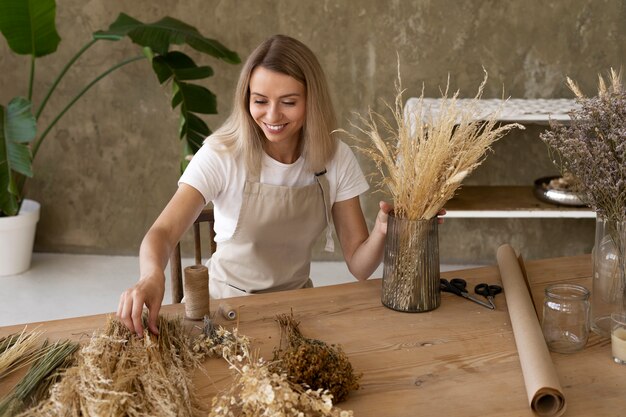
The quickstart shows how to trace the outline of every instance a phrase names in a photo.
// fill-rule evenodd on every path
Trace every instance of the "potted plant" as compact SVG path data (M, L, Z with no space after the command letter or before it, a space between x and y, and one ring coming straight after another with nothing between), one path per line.
M397 93L394 106L387 105L392 117L390 121L382 115L370 110L367 117L359 117L359 125L353 126L370 140L359 149L375 162L381 176L380 186L387 189L393 201L394 209L389 215L385 246L381 304L395 310L409 312L423 312L437 308L440 303L440 281L437 215L448 200L452 198L466 176L480 164L493 143L514 127L523 128L520 124L497 125L498 112L482 117L477 105L487 80L486 75L473 100L464 107L457 102L458 91L451 97L447 97L447 88L438 104L431 109L424 104L423 93L414 112L405 112L399 78L396 85ZM357 141L363 141L351 135Z
M123 13L105 30L93 33L93 37L71 58L55 79L41 102L35 105L32 101L37 59L55 52L60 41L55 22L56 4L54 0L0 0L0 29L13 53L32 56L27 96L12 98L6 105L0 103L0 275L17 274L29 268L34 238L35 225L39 216L39 204L25 199L25 183L33 174L32 163L46 137L67 111L96 83L119 68L139 60L150 62L160 84L171 83L173 93L171 106L180 110L179 137L183 144L181 171L185 168L190 156L199 149L204 138L210 134L210 130L198 114L217 114L216 97L210 90L192 82L205 79L214 73L210 66L198 66L191 57L181 51L170 50L170 46L185 44L197 51L232 64L240 63L239 56L215 40L204 37L197 29L177 19L166 17L154 23L143 23ZM86 84L67 105L54 113L48 126L38 126L37 122L58 85L76 61L97 42L122 40L127 37L140 47L142 53L115 64ZM17 242L27 249L24 255L17 255Z

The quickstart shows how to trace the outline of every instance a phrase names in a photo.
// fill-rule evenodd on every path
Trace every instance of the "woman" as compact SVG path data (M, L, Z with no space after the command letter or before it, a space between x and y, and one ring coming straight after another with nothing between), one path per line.
M179 188L143 239L140 250L140 281L121 295L117 316L127 327L142 337L143 331L141 316L144 303L149 310L148 327L151 332L158 334L156 324L165 289L164 271L171 252L181 237L209 201L213 201L217 250L209 261L210 293L214 299L261 292L293 289L311 286L309 275L312 247L321 233L326 229L327 249L333 251L332 228L333 223L349 270L359 280L366 280L382 261L387 218L391 206L382 202L372 233L368 233L358 196L368 189L368 185L351 150L331 134L336 128L336 121L325 77L318 61L308 47L293 38L277 35L266 40L253 51L242 69L236 91L232 113L222 127L208 138L194 157L179 181Z

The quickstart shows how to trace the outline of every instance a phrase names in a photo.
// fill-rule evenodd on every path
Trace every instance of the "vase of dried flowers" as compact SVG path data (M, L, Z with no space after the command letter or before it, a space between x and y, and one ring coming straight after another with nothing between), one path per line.
M418 105L405 113L400 78L396 84L395 106L385 104L392 116L390 121L380 114L370 110L367 117L359 116L359 122L352 126L369 139L366 143L355 135L348 133L350 137L360 143L358 150L374 161L381 176L380 189L386 189L393 200L394 210L388 221L384 263L382 304L395 310L415 312L427 311L438 307L440 302L439 271L438 222L437 215L460 186L463 179L482 162L491 145L512 128L524 128L517 124L497 125L499 110L489 115L481 115L478 106L487 78L486 74L474 99L461 106L457 100L458 91L451 97L447 97L448 89L444 92L437 108L426 106L422 95Z
M595 243L593 254L593 280L591 310L591 329L602 337L610 337L610 313L626 310L626 277L625 273L626 255L626 94L623 89L620 75L611 69L608 83L600 76L598 95L594 97L585 97L579 88L571 79L567 79L569 87L577 96L578 107L571 111L569 125L551 123L551 129L541 134L543 140L556 155L554 162L563 171L571 172L576 180L574 187L581 200L597 212Z
M600 215L596 219L595 245L592 254L593 273L592 278L591 327L595 333L608 338L611 333L611 313L625 310L626 294L626 221L611 221Z
M432 310L438 307L441 299L439 290L440 280L439 250L438 239L438 221L437 217L427 220L412 220L399 218L391 213L388 220L384 257L384 263L381 301L383 305L394 310L409 312L422 312Z

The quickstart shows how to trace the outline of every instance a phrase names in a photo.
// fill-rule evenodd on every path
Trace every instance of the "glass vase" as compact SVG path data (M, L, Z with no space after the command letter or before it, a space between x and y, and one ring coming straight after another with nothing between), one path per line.
M626 293L626 221L611 221L598 214L596 221L595 245L592 253L593 275L591 307L591 328L596 334L607 338L611 338L611 313L625 311Z
M384 306L394 310L406 312L423 312L435 309L440 305L440 275L438 233L438 217L428 220L409 220L396 217L391 213L388 219L387 232L385 246L381 301Z

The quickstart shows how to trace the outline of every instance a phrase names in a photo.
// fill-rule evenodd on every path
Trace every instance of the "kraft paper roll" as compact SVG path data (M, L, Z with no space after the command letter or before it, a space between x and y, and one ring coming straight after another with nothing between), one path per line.
M188 266L184 270L184 283L185 305L185 314L187 318L194 320L202 320L204 316L209 314L210 308L210 299L208 289L208 268L203 265Z
M521 365L530 407L538 416L560 416L565 412L566 406L565 400L561 386L542 332L526 282L514 250L510 245L506 244L499 247L497 251L497 259L516 344Z

